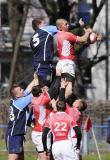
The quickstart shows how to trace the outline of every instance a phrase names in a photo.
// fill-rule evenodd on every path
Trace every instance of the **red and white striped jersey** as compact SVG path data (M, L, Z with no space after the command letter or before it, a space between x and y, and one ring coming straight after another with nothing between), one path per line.
M57 41L58 55L58 56L60 60L63 59L75 60L75 57L74 44L77 40L77 36L69 32L67 32L61 31L56 34Z
M48 106L50 101L50 98L48 93L46 92L44 93L43 93L38 97L33 97L32 99L32 103L33 111L35 119L35 127L32 129L36 131L42 132L44 124L46 119L50 113L51 111Z

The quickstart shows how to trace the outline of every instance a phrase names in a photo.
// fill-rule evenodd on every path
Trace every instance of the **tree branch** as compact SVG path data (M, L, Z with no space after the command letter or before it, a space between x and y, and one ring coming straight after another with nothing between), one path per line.
M13 79L13 78L16 66L16 62L18 54L20 43L24 30L24 28L27 17L29 6L30 5L28 5L30 0L27 0L28 3L26 4L25 5L24 15L23 16L19 30L19 31L15 40L15 44L13 53L13 57L11 65L11 68L9 80L9 90L12 85Z
M91 27L93 27L97 17L98 17L99 14L102 8L106 2L106 0L101 0L99 7L97 7L96 0L92 0L93 8L93 12L94 14L93 19L91 23Z

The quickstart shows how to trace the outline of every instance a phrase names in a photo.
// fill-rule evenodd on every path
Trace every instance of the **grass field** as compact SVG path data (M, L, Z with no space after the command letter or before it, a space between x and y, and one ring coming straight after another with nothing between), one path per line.
M25 160L36 160L37 155L36 154L35 147L31 141L26 141L24 145L24 149L26 150L25 153ZM8 158L7 151L6 153L5 141L4 140L0 140L0 160L7 160Z
M34 152L26 152L25 155L25 160L36 160L36 153ZM98 156L95 154L91 154L87 156L83 156L83 160L99 160ZM104 160L110 160L110 153L103 153L105 154L101 154L101 159ZM7 160L8 158L7 153L6 152L2 152L1 154L0 152L0 160Z
M25 146L25 160L37 160L37 158L35 157L37 157L35 149L35 147L31 141L26 141ZM0 160L7 160L8 158L7 152L6 151L5 144L4 140L0 140ZM97 153L91 153L87 156L84 156L83 154L83 160L99 160ZM102 154L101 152L101 160L110 160L110 152L106 153L107 152L103 152Z
M25 156L25 160L36 160L36 156L35 153L32 153L28 152L30 153L26 152ZM8 157L6 152L2 152L1 154L0 152L0 160L8 160Z

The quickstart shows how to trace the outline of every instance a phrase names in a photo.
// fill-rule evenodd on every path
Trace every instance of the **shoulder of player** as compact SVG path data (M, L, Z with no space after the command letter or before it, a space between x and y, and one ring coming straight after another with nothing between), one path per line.
M55 26L50 25L48 26L44 26L40 28L42 30L48 32L48 33L53 35L54 34L58 32L57 27Z

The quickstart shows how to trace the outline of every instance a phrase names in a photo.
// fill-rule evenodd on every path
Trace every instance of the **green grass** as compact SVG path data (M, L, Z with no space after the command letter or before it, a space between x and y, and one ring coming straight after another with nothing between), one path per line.
M36 153L34 152L35 153L31 152L26 152L25 155L25 160L36 160ZM98 155L93 153L87 156L83 156L83 160L99 160ZM105 154L101 154L101 159L104 160L110 160L110 153L103 153ZM7 153L6 152L2 152L2 154L0 151L0 160L7 160L8 158Z
M36 153L27 153L26 151L25 156L25 160L36 160ZM7 160L8 158L8 156L6 152L2 152L2 154L0 151L0 160Z
M99 160L99 158L97 154L92 153L87 156L83 156L83 160ZM101 159L104 160L110 160L110 153L101 153Z
M25 160L36 160L36 156L37 156L35 152L25 152ZM90 154L87 156L83 156L83 160L99 160L98 155L93 153L91 154ZM0 160L7 160L8 159L7 152L0 152ZM110 153L105 153L101 154L101 159L104 160L110 160Z
M24 144L25 152L25 160L37 160L36 156L37 158L37 155L35 149L35 147L31 140L30 141L26 141L25 146ZM7 160L8 158L8 154L7 154L4 140L0 140L0 160ZM90 153L88 156L84 156L83 154L83 160L99 160L98 155L99 154L92 152L94 153ZM110 153L108 152L102 152L101 155L101 159L104 160L110 160Z

